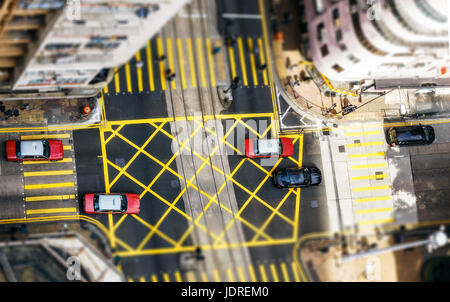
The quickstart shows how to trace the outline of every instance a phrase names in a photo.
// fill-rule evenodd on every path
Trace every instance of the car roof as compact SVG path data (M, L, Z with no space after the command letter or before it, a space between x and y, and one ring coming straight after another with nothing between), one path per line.
M36 140L32 141L21 141L20 146L20 151L23 157L24 156L42 156L44 152L43 144L41 140Z
M278 153L279 151L279 140L277 139L260 139L262 140L258 140L258 149L259 153L263 154L270 153Z
M100 210L115 210L120 211L121 209L121 195L117 194L118 195L99 195L98 201L99 209Z

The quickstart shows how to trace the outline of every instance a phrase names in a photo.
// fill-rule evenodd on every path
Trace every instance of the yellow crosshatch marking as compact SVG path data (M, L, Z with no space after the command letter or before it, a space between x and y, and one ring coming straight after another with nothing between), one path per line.
M272 129L273 114L268 114L217 115L215 119L233 120L232 126L225 133L220 135L203 123L201 117L190 117L186 119L193 122L190 136L178 141L171 133L169 125L175 120L182 121L187 118L161 118L138 120L108 122L110 127L100 130L101 136L102 156L104 165L105 185L108 191L113 191L115 185L121 178L125 178L141 188L140 198L144 198L149 194L153 199L165 205L166 209L152 224L139 215L124 215L114 220L109 214L108 224L109 233L118 250L116 254L123 257L132 256L171 253L189 251L194 251L196 247L187 244L188 240L196 228L211 238L211 245L201 246L203 250L249 246L260 246L292 243L296 241L299 218L300 189L291 189L287 191L280 191L280 198L276 203L264 200L259 193L264 184L270 181L273 172L282 161L287 161L294 165L302 166L303 135L290 135L294 143L299 148L299 152L290 158L277 158L273 167L260 166L259 161L248 159L242 157L228 174L210 161L210 156L214 156L223 146L236 151L237 155L242 155L241 151L227 141L227 137L236 131L237 127L244 127L259 137L266 137ZM160 167L156 176L148 183L132 175L128 169L138 156L143 156L151 160ZM178 206L186 195L187 188L194 189L205 197L207 201L203 212L193 218ZM170 158L163 161L154 156L146 147L157 137L167 137L172 142L176 142L180 148ZM214 206L220 206L223 212L231 216L231 220L219 234L211 231L204 224L204 213ZM195 158L202 162L190 179L185 178L171 167L182 151L190 151ZM173 200L168 200L160 194L154 186L161 177L167 173L175 177L181 182L186 184ZM218 201L218 197L230 183L244 191L247 195L245 202L238 211L230 209L226 204ZM218 185L217 193L211 195L197 187L195 176L204 169L212 169L223 177ZM119 140L136 150L131 154L131 158L121 167L108 159L108 143ZM131 247L127 242L127 238L121 238L118 234L125 221L131 221L147 228L149 232L140 239L140 243L135 247ZM190 147L189 140L203 130L219 138L219 144L210 150L210 154L201 154ZM186 231L178 238L174 238L167 234L163 228L165 218L176 213L186 221ZM256 189L251 191L246 184L241 183L235 178L244 165L249 165L257 168L258 173L262 173L262 179L255 184ZM124 129L129 125L149 125L153 128L145 142L138 145L126 137ZM254 236L246 241L230 243L225 241L226 235L237 222L254 232ZM245 215L246 207L256 203L267 209L270 213L262 225L258 226ZM280 238L275 235L268 233L270 224L282 220L284 224L291 231L291 235ZM268 120L268 126L259 132L245 121L253 118L262 118ZM161 239L169 246L162 248L149 248L145 245L154 237ZM280 210L289 199L295 209L295 213L287 214ZM109 171L112 167L115 172L114 177L110 178ZM213 120L214 116L205 116L205 120Z

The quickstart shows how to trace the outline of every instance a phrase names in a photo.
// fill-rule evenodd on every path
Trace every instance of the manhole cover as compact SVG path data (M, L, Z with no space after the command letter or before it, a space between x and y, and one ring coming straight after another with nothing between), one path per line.
M311 203L311 208L317 208L318 206L318 201L316 200L312 200Z
M124 158L116 158L115 160L115 164L120 167L123 168L125 166L125 162Z
M354 144L359 144L362 142L359 140L354 140Z
M344 145L340 145L338 148L340 153L344 153L345 151L345 146Z

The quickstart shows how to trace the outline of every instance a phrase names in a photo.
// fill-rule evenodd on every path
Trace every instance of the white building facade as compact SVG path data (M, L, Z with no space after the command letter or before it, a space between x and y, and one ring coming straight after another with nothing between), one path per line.
M158 32L162 26L176 14L189 0L102 0L68 0L62 9L53 15L49 21L46 28L40 32L38 40L28 52L21 66L15 68L14 73L13 90L59 91L64 89L83 88L90 84L101 71L121 66L126 62ZM40 0L30 2L29 9L35 9Z
M305 0L306 17L308 22L309 44L312 58L317 69L329 78L336 81L353 81L385 79L437 79L441 82L447 82L450 78L448 7L446 0Z

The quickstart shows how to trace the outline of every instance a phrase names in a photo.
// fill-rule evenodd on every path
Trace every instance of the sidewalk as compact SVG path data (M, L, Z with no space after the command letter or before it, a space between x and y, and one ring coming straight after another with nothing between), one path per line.
M27 100L13 100L0 102L0 129L23 128L63 126L80 126L101 123L101 100L97 98L72 99L49 99ZM87 106L92 110L87 114L82 114L82 108Z
M383 96L374 101L371 100L377 95L363 95L360 103L358 92L348 90L348 83L339 83L330 81L315 68L313 63L303 56L300 50L301 46L299 40L302 36L300 20L298 5L296 1L288 0L273 0L273 5L276 11L280 34L273 33L274 37L272 44L275 65L275 69L282 85L279 89L284 89L291 99L287 101L294 103L304 111L307 112L324 121L337 120L382 120L384 116L384 110L388 110L389 106L385 104ZM345 115L342 112L344 107L352 105L358 107L355 111ZM287 24L283 24L283 14L289 11L292 15L292 20Z

